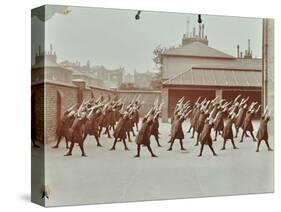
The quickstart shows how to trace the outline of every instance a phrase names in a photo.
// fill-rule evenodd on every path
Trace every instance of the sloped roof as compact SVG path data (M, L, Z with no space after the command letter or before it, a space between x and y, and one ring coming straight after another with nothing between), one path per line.
M43 58L39 60L37 64L32 65L32 69L43 68L41 69L45 68L43 69L50 68L58 68L62 69L66 71L73 71L69 69L68 69L61 65L57 63L48 57L46 55L45 57L41 57Z
M192 68L179 74L168 80L163 83L163 85L180 85L203 86L222 86L233 87L237 86L242 87L262 87L262 71L237 70L225 69L212 69L196 68Z
M71 71L72 71L72 75L74 76L78 76L82 75L87 77L90 78L95 79L97 78L92 75L88 73L82 72L81 71L76 69L72 67L64 67L67 69Z
M169 55L180 56L199 57L219 58L233 59L236 58L232 56L215 49L208 46L200 42L196 41L195 42L175 48L169 49L162 53L162 55Z

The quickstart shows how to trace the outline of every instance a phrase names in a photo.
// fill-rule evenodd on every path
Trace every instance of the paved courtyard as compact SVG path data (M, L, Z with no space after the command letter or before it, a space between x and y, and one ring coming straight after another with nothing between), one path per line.
M59 149L50 148L55 143L47 144L45 150L46 154L45 161L45 181L51 191L50 199L45 201L48 206L100 203L180 198L257 193L264 192L272 192L274 184L273 173L273 162L274 152L268 152L263 142L259 153L255 153L256 145L250 138L245 138L244 143L238 143L239 138L235 140L239 150L233 150L229 141L226 151L221 151L222 143L221 137L213 144L218 156L214 157L208 147L204 148L203 157L198 158L199 148L194 146L195 139L190 139L190 134L185 134L184 145L188 151L180 151L179 143L175 142L172 153L167 151L169 145L167 141L169 140L170 124L166 123L160 123L160 142L163 147L158 148L153 137L151 141L153 150L159 158L151 158L146 148L142 148L140 159L132 157L136 154L136 143L128 143L129 151L125 151L122 142L117 143L116 151L109 151L114 139L108 139L104 134L101 139L102 148L98 148L93 137L88 137L85 143L86 158L82 157L79 147L75 146L72 157L63 156L66 152L64 140L61 144ZM273 138L270 136L270 144L273 148ZM188 129L189 124L185 123L184 129ZM257 129L257 122L254 127Z

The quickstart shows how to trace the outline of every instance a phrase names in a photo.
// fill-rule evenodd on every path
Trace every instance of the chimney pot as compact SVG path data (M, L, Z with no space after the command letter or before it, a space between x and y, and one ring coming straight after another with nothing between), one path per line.
M201 24L199 24L199 39L201 39Z
M196 30L194 26L193 31L193 38L195 38Z
M52 44L50 44L50 53L52 56Z

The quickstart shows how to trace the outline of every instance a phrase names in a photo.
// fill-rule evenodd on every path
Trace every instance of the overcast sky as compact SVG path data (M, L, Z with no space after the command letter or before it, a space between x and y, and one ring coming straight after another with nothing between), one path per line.
M173 46L178 46L181 42L182 36L187 30L187 23L188 18L190 22L189 32L195 26L198 34L197 15L160 12L150 12L142 11L140 20L135 20L136 11L132 10L123 10L103 9L80 7L68 7L71 12L67 15L55 14L52 18L46 21L46 38L45 42L48 50L51 42L58 58L58 63L64 60L75 61L77 60L84 64L90 59L91 65L103 65L108 68L116 68L123 66L127 72L133 72L135 68L139 72L144 72L148 70L153 70L155 66L152 60L152 53L154 48L159 45L166 47ZM202 15L202 19L205 26L205 33L208 37L210 46L236 57L236 47L238 43L243 51L247 48L248 39L251 39L251 44L253 52L253 56L261 57L262 53L262 19L218 16ZM32 30L36 30L41 21L34 17L32 20ZM33 41L33 47L38 46L35 38Z

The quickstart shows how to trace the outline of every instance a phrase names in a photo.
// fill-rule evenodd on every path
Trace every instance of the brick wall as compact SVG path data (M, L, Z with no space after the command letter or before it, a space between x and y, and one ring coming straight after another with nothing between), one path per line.
M161 101L161 92L159 91L142 91L136 90L136 91L119 90L117 93L118 98L125 97L127 97L127 101L131 101L132 99L138 95L141 95L140 99L146 103L140 108L140 116L144 116L151 107L157 97L159 100L160 103Z
M46 101L45 108L45 140L47 141L56 139L55 138L55 132L57 127L58 121L65 110L72 105L77 103L78 99L78 87L74 86L70 86L57 84L46 83L45 86L46 90L45 95L45 103Z
M130 101L136 96L140 94L143 101L147 102L143 106L140 111L140 115L142 116L147 113L157 96L161 102L161 92L149 91L117 91L95 87L90 87L88 88L82 87L77 84L64 84L52 82L47 81L47 82L35 85L32 85L32 96L33 104L32 109L36 108L33 113L34 120L32 126L36 133L35 133L37 140L43 142L44 139L46 143L55 141L55 134L58 123L64 111L72 105L78 103L79 99L79 90L82 91L81 94L83 99L91 99L94 95L97 99L102 94L106 99L109 95L112 99L115 95L119 98L126 96L128 101ZM45 99L44 96L44 85L45 87ZM45 138L44 135L44 128L45 130ZM45 114L43 113L45 108Z
M42 142L44 139L44 85L42 84L38 85L36 85L32 86L31 95L31 128L34 133L34 138L39 141Z

